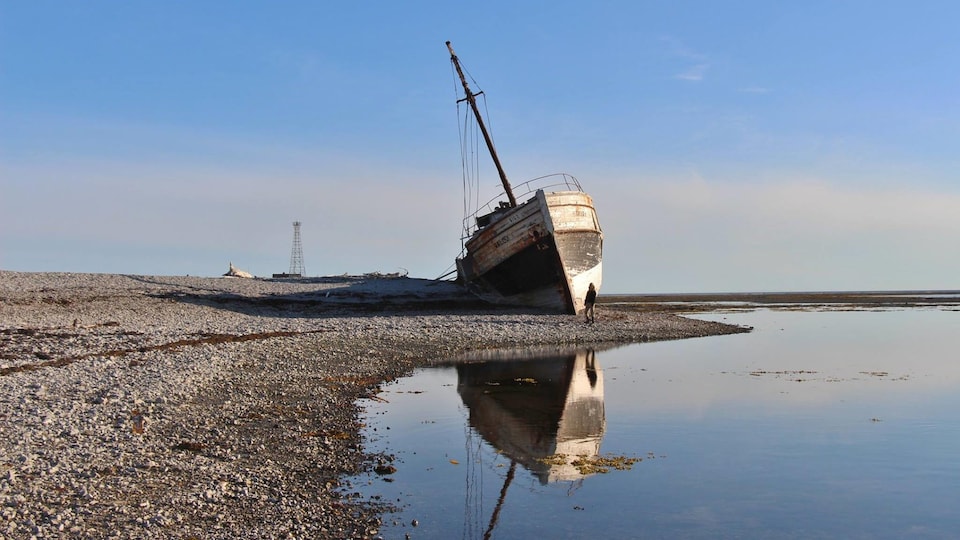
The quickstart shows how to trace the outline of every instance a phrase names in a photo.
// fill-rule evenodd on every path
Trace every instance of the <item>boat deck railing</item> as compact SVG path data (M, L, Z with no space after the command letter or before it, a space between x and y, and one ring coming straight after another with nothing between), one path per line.
M516 200L525 202L531 198L537 191L542 190L546 192L557 191L584 191L576 178L566 173L554 173L529 180L512 187ZM506 207L506 192L502 191L496 196L477 208L473 213L466 216L463 222L463 241L471 236L480 228L477 217L489 215Z

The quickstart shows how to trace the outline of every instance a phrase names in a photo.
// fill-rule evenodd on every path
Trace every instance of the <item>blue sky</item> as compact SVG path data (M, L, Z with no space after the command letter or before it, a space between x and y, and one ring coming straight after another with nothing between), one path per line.
M605 234L604 293L960 288L960 40L955 38L960 5L943 1L716 2L572 1L452 3L448 2L61 2L0 0L0 270L221 275L229 262L260 276L288 270L294 220L301 220L304 260L309 276L407 271L414 277L434 278L448 271L459 251L463 211L456 83L444 42L449 39L486 100L494 137L508 176L515 182L558 171L575 175L594 198ZM496 171L484 162L489 197L497 193Z

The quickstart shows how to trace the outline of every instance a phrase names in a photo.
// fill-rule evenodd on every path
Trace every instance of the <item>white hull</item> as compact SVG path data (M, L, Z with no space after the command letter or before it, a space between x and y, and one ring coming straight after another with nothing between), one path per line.
M602 234L591 197L581 191L545 192L539 189L532 198L516 207L498 210L489 216L489 221L465 243L466 255L457 261L458 275L474 293L490 302L531 307L574 314L583 310L585 294L591 282L599 290L602 279Z

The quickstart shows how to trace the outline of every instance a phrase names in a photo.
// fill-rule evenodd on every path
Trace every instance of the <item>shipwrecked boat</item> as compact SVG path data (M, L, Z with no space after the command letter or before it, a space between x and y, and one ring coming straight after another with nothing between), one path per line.
M458 58L448 40L447 46L465 94L458 102L466 102L481 134L500 177L504 192L466 217L464 224L463 249L456 261L457 277L472 292L489 302L532 307L572 314L582 311L586 293L591 282L598 290L601 284L603 236L592 198L584 192L576 178L566 174L547 175L518 185L517 191L509 182L477 105L476 97L481 94L471 91Z

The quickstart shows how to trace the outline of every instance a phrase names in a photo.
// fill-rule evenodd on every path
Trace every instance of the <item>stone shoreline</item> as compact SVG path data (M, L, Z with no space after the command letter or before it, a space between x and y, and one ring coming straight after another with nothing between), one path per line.
M660 313L599 306L597 324L587 325L580 318L481 305L452 283L379 275L283 280L17 272L0 271L0 538L364 538L378 535L382 509L342 491L341 479L371 467L377 458L364 452L358 419L363 397L374 397L379 385L421 366L466 352L505 347L618 344L745 332L743 328Z

